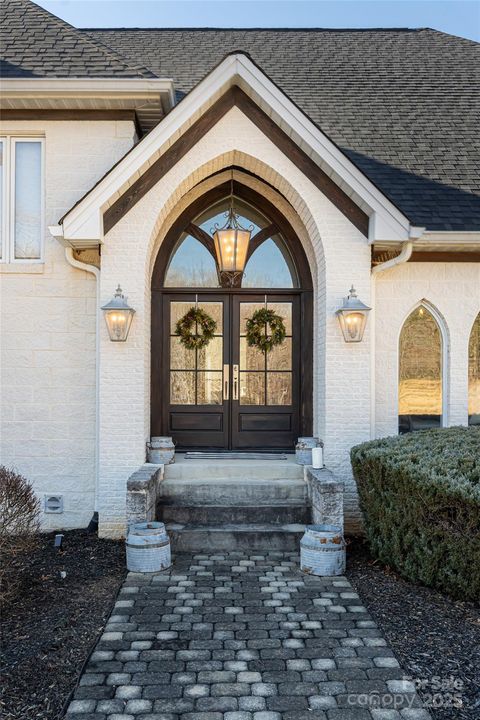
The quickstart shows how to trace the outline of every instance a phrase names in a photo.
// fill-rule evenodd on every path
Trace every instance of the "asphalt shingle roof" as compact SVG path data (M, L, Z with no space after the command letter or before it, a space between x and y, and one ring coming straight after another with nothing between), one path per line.
M3 78L36 77L121 77L125 78L154 77L155 73L139 65L137 60L129 61L110 47L103 45L100 38L95 39L80 31L28 0L0 0L0 73Z
M345 153L404 213L415 224L434 230L480 230L480 161L479 44L429 29L411 30L327 30L113 29L84 31L128 57L136 58L161 77L172 77L180 97L192 89L226 54L235 50L247 52L260 67Z
M236 50L248 53L265 73L310 117L413 223L434 230L480 230L480 157L479 44L430 29L371 30L185 29L76 29L27 0L3 0L0 39L2 77L173 77L179 99L188 92L229 53Z

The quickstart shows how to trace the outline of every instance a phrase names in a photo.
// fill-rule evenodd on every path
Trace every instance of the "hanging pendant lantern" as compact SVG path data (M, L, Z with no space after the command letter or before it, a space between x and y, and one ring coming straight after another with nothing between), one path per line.
M237 278L243 274L247 258L249 243L253 229L253 225L248 228L244 228L239 222L238 216L234 209L233 186L233 172L232 174L229 211L226 213L227 219L226 224L222 227L214 226L211 231L213 238L219 273L228 276L230 280L230 284L234 285Z

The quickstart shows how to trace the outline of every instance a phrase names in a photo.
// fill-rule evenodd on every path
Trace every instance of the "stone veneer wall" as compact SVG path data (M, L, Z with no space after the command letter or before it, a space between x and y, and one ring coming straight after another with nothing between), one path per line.
M64 250L50 235L47 225L57 224L59 219L133 144L134 124L129 121L85 121L79 122L47 121L6 121L1 124L0 133L5 134L45 137L45 262L41 264L7 266L0 264L1 328L1 394L0 463L15 468L33 482L35 490L43 501L44 494L64 494L64 510L63 514L45 514L42 519L44 528L81 527L89 523L94 507L95 463L95 349L96 281L93 275L73 268L66 262Z

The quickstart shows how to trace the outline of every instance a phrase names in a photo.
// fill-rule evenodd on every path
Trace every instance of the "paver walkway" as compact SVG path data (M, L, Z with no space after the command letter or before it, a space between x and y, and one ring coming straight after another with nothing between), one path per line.
M178 555L170 571L152 575L128 574L112 614L81 679L67 713L68 720L373 720L427 720L430 716L421 706L412 683L404 679L403 671L346 578L318 578L300 573L298 556L280 553L257 555L234 553L222 555Z

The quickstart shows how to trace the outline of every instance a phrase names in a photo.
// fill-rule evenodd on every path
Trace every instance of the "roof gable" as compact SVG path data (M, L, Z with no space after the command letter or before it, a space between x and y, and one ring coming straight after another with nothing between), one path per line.
M478 91L480 46L475 42L429 29L381 29L359 30L293 29L100 29L85 31L129 57L139 59L156 73L173 78L179 99L187 93L233 48L248 54L268 75L396 206L417 225L427 226L430 230L480 230L480 224L480 101Z
M64 239L70 242L90 244L102 240L104 219L106 231L135 203L137 198L151 187L152 177L155 182L181 157L177 146L182 136L186 137L189 129L194 131L186 145L198 139L196 124L204 131L211 126L203 118L209 118L208 109L230 93L227 103L236 104L259 127L266 116L267 128L260 128L280 146L279 135L286 136L291 145L288 149L280 148L324 194L332 198L342 212L373 241L378 239L400 241L409 238L412 229L408 220L285 95L246 55L236 53L228 56L191 91L188 95L83 198L62 219ZM153 167L157 168L157 174L152 175ZM172 136L176 141L171 145Z

